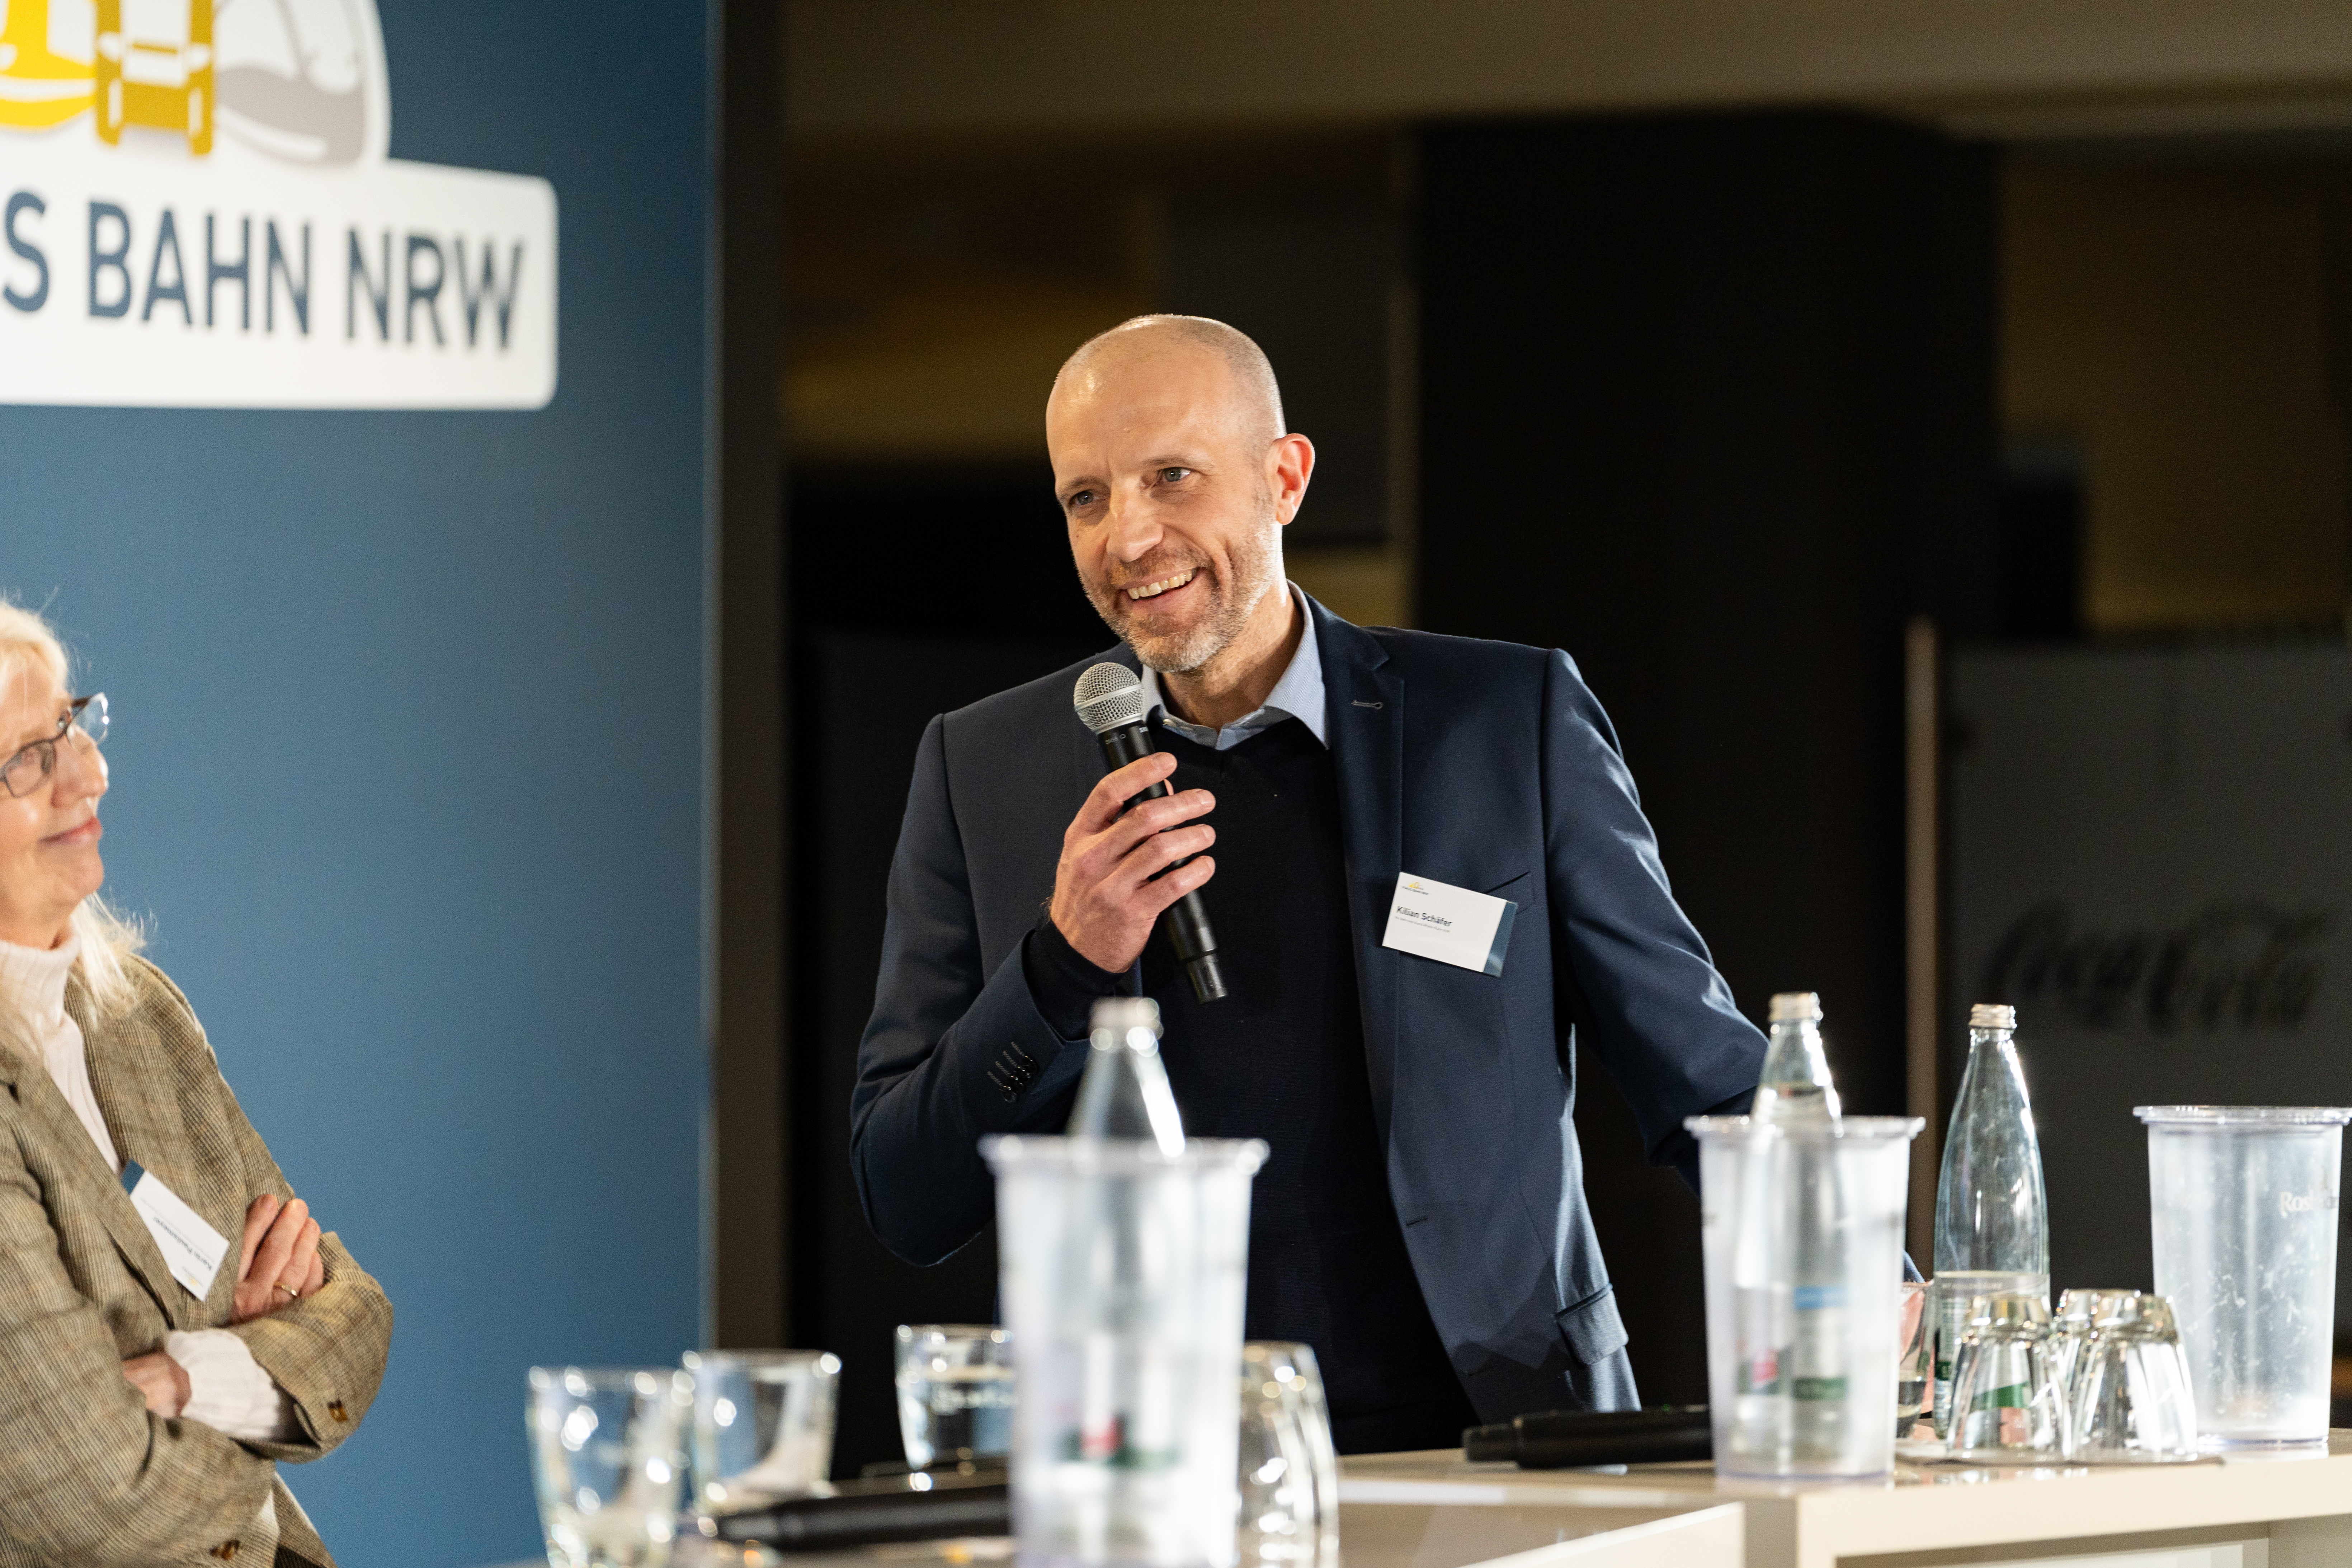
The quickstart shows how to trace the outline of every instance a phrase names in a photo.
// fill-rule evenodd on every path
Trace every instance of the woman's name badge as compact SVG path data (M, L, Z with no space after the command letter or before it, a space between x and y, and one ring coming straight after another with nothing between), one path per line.
M1382 942L1386 947L1494 975L1500 975L1517 910L1517 902L1408 874L1399 876Z
M121 1178L132 1204L147 1226L173 1278L200 1300L207 1296L228 1247L228 1242L159 1178L133 1162L126 1162Z

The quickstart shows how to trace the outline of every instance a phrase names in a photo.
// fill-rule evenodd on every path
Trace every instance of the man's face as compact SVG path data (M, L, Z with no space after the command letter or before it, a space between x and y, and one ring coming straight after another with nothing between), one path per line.
M1153 668L1175 674L1200 669L1233 642L1280 574L1279 525L1268 477L1269 447L1220 356L1191 345L1144 342L1118 345L1063 378L1047 407L1047 433L1055 481L1081 582L1102 618Z

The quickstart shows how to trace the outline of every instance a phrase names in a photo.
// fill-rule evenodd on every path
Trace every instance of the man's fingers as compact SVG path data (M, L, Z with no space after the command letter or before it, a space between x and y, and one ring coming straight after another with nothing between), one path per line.
M1117 818L1127 801L1172 773L1177 763L1171 754L1156 752L1109 773L1090 791L1073 826L1078 832L1097 833Z
M274 1194L264 1193L255 1198L248 1208L244 1229L237 1279L242 1281L249 1278L257 1247L278 1211L278 1201Z
M1206 883L1213 875L1215 864L1212 857L1202 855L1155 881L1146 882L1138 894L1139 900L1152 910L1154 918L1186 894Z
M1090 854L1098 854L1102 860L1101 869L1107 873L1111 866L1124 859L1136 846L1214 809L1214 796L1205 790L1190 790L1146 803L1103 831Z
M1215 840L1215 829L1204 824L1195 824L1157 835L1135 848L1121 863L1116 875L1108 880L1119 896L1129 896L1178 861L1207 850Z

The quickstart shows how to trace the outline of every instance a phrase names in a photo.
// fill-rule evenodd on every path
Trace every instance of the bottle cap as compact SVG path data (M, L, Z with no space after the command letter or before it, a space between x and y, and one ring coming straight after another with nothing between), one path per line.
M1971 1006L1968 1024L1971 1029L2013 1030L2016 1026L2016 1011L2012 1005L2008 1005L1979 1003Z
M1775 994L1770 999L1768 1020L1774 1024L1796 1021L1819 1021L1823 1016L1818 994L1812 992Z

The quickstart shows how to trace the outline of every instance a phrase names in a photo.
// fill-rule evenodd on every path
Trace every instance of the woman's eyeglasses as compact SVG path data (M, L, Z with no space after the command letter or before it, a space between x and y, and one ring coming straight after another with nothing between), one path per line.
M26 745L0 763L0 784L11 797L22 797L37 788L55 773L58 744L73 738L84 742L94 751L105 742L109 728L108 703L103 692L72 700L66 713L59 719L55 734Z

